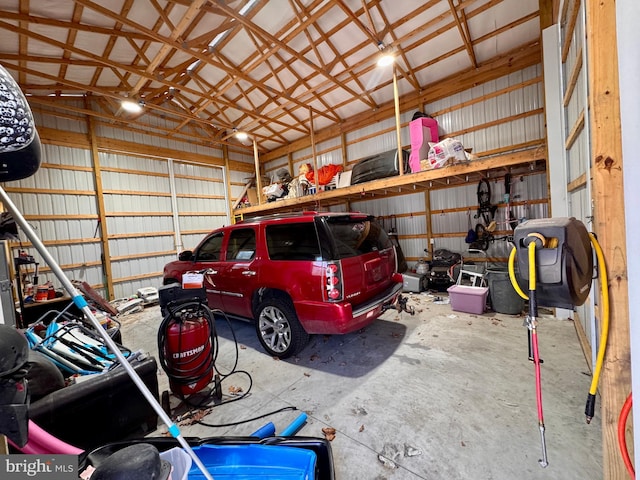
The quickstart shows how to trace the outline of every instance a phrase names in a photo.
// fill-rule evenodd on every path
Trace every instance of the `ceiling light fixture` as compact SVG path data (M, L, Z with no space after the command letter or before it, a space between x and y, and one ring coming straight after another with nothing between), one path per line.
M379 57L377 61L377 66L382 67L386 67L391 65L395 60L395 52L393 48L385 45L381 42L377 45L380 51Z
M236 138L242 142L247 140L248 139L248 135L247 132L242 131L238 131L238 130L234 128L234 134Z
M135 101L130 99L124 99L121 103L122 109L130 113L140 113L144 105L144 100Z

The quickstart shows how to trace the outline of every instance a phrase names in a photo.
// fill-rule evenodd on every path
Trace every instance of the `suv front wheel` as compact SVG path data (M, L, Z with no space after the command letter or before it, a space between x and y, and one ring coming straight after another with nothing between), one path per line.
M262 345L269 354L280 359L287 358L300 352L308 343L310 336L303 328L298 319L293 306L289 300L280 297L272 296L262 301L257 308L256 320L255 324L258 337Z

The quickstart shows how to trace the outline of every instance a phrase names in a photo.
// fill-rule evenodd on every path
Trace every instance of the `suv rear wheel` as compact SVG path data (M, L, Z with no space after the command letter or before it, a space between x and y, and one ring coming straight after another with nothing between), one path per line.
M258 306L255 325L258 337L265 350L271 355L283 359L299 353L308 343L310 336L301 325L290 301L281 297L271 296L262 301Z

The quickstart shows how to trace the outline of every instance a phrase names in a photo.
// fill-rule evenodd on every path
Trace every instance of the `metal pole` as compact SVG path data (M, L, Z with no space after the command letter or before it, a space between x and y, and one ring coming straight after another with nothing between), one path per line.
M167 425L169 433L175 438L186 451L201 471L207 480L214 480L181 434L177 425L173 423L156 399L114 342L92 312L83 296L78 292L57 263L49 253L34 231L24 218L2 187L0 187L0 196L3 203L23 230L34 246L70 295L74 303L84 314L112 352L146 399L156 412L163 422Z

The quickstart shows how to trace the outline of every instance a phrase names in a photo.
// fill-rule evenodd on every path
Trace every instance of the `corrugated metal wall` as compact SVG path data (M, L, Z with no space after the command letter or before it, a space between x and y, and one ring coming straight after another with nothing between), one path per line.
M100 238L96 231L98 224L98 214L92 170L90 151L45 144L43 148L43 165L32 177L5 184L5 189L16 206L44 243L50 253L63 268L70 278L87 282L91 284L102 284L103 278ZM20 245L14 244L13 253L15 257L22 247L40 263L39 285L51 280L57 288L60 285L49 270L21 230L19 230Z
M207 232L230 222L224 168L169 159L148 158L100 151L98 157L105 220L101 227L96 185L90 149L43 144L42 166L34 176L7 184L5 188L20 211L33 227L52 255L72 280L86 281L105 297L129 297L143 286L160 286L163 265L175 258L177 251L194 247ZM36 117L42 126L56 129L68 128L77 133L85 133L86 121L69 121L63 116L38 113ZM40 283L51 281L59 289L59 284L23 233L19 232L21 241L12 245L14 256L23 247L40 263ZM148 138L108 128L109 137L154 145L155 137ZM178 143L159 142L163 147L176 149L176 157L180 151L205 152L214 157L223 155L220 151L186 147L181 149ZM103 233L107 235L109 255L105 259L110 265L114 290L108 293L102 238Z
M100 153L100 161L114 288L115 297L129 296L142 287L160 285L163 265L175 258L175 251L194 247L205 233L229 221L222 168L197 165L171 160L161 160L106 153ZM178 225L174 224L174 211L178 213ZM174 167L170 174L170 161ZM174 189L170 188L173 181Z

